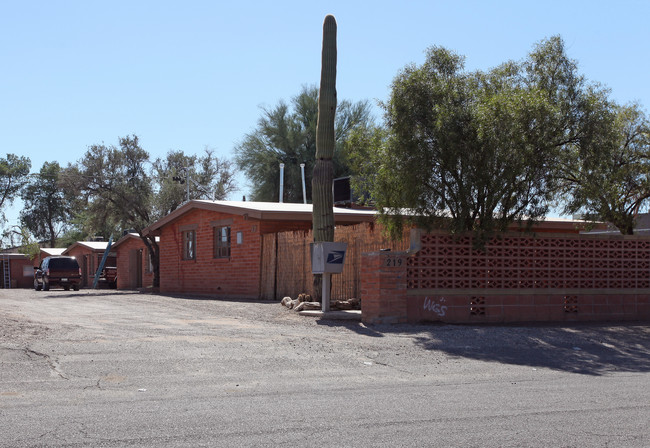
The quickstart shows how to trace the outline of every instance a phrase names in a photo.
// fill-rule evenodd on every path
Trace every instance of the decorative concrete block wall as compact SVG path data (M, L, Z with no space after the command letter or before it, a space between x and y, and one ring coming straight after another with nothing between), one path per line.
M551 234L538 235L510 234L492 240L482 249L474 248L471 236L455 237L445 233L422 234L419 251L405 256L405 264L393 267L381 266L381 257L400 257L399 253L371 255L364 259L368 279L362 279L362 310L368 309L367 322L409 321L480 322L650 320L650 239L646 236ZM405 299L406 313L389 298L390 283L399 279L396 297L401 294L401 281L406 277ZM370 303L365 305L366 296Z

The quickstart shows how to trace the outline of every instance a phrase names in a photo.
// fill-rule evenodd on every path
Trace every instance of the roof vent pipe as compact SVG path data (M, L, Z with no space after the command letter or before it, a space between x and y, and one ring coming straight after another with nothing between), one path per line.
M301 163L300 165L301 169L302 187L303 199L303 203L307 205L306 194L305 177L305 173L304 169L305 167L305 163Z
M280 183L279 198L279 202L283 204L283 200L284 180L284 168L285 164L284 163L280 163Z

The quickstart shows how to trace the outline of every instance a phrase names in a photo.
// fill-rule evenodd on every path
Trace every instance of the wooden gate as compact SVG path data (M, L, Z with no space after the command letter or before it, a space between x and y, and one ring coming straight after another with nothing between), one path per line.
M313 240L312 231L297 231L263 235L262 248L260 296L264 299L279 300L287 295L294 298L301 293L313 294L313 276L311 272L310 245ZM360 297L360 281L361 253L384 249L397 250L407 250L409 243L408 237L404 237L401 241L391 241L383 236L378 227L368 222L352 226L338 227L335 230L335 241L347 242L348 245L343 273L332 275L332 298L338 301Z

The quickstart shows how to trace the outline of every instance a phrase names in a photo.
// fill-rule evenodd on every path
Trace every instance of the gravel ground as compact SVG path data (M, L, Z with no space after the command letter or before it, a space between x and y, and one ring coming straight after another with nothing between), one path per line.
M144 294L110 290L69 292L61 291L1 290L0 299L0 447L29 446L358 446L488 446L599 446L650 447L647 424L650 413L650 327L647 323L552 325L374 325L301 316L277 303Z
M194 318L210 316L218 321L240 322L242 329L256 328L268 335L290 334L297 339L289 344L306 346L310 352L317 352L321 347L314 341L327 339L329 344L342 345L361 354L369 354L373 357L401 357L400 362L409 359L419 362L422 358L457 357L522 365L535 365L563 371L592 374L601 374L617 371L650 371L650 325L644 322L632 323L605 323L490 325L402 324L368 325L354 321L333 320L302 316L274 302L247 300L211 300L203 297L150 295L119 291L99 291L83 290L76 293L52 291L49 298L66 297L111 300L119 307L122 303L136 304L139 309L164 304L163 314L176 313ZM40 298L45 293L29 290L11 290L11 301L2 301L7 292L0 296L0 343L16 346L55 338L75 328L72 312L57 317L50 314L27 317L21 310L22 306L12 306L11 302L19 303ZM37 301L24 309L43 309ZM82 306L79 310L83 316L85 312Z

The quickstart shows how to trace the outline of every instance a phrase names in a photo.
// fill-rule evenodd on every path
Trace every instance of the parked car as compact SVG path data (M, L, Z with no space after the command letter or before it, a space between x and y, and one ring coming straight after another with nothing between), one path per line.
M34 289L38 291L41 290L47 291L52 287L61 287L66 290L69 290L71 286L75 292L79 290L81 283L81 270L77 261L74 257L64 256L50 256L43 259L39 267L35 268L34 283Z

